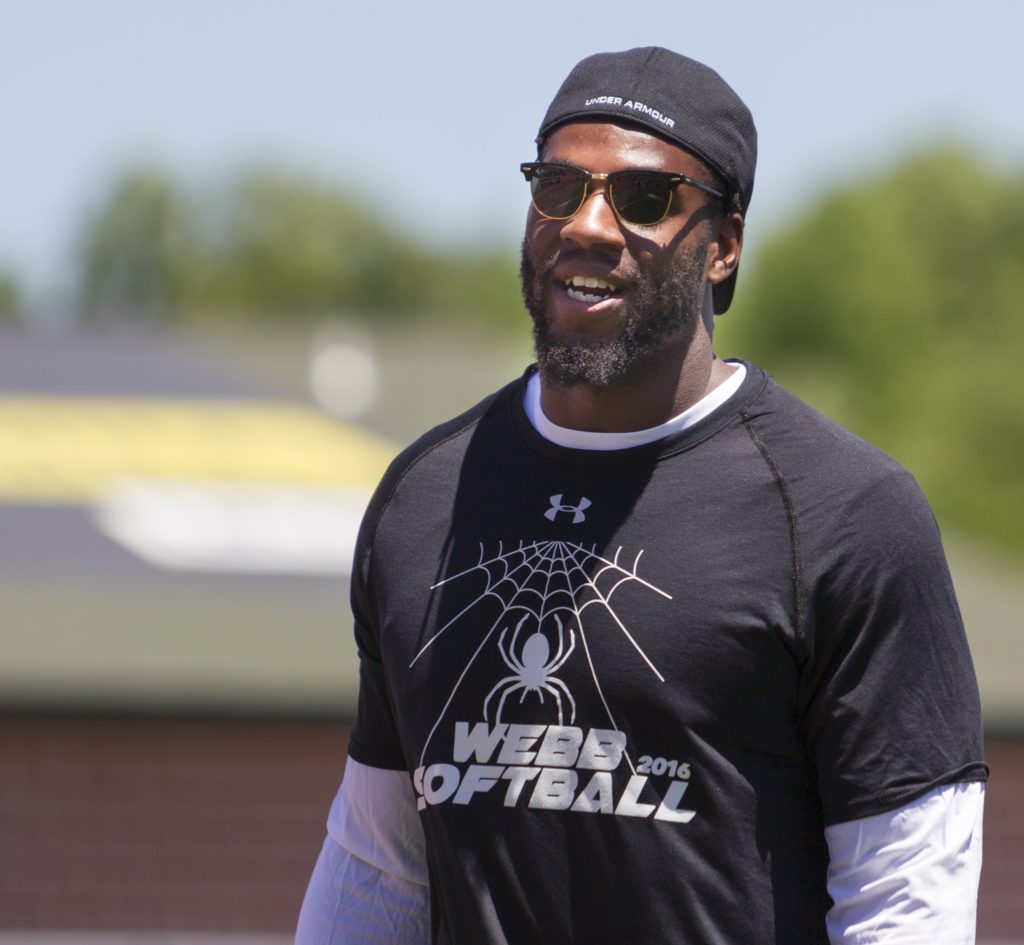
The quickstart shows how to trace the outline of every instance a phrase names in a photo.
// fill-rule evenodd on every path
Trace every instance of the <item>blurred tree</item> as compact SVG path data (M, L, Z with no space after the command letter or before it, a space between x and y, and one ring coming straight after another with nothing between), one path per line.
M0 321L12 320L18 315L20 307L20 293L18 285L13 276L0 270Z
M395 226L329 185L264 170L246 175L231 188L208 258L211 262L202 292L192 299L195 308L215 311L242 310L276 318L318 318L335 311L382 317L439 316L455 317L508 316L513 304L519 310L515 262L512 256L425 246L400 233Z
M351 201L328 186L264 171L250 173L231 186L222 207L221 218L210 231L203 276L192 305L208 311L242 310L248 313L295 318L319 317L339 306L366 312L407 311L415 302L411 289L423 254L411 243L401 239Z
M843 187L825 198L763 245L718 339L719 351L736 350L750 356L811 402L898 458L915 473L942 519L1024 556L1024 501L1024 387L1017 379L1017 363L1024 346L1024 321L1019 317L1024 289L1024 175L999 173L962 149L944 147L912 157L888 173Z
M242 317L294 322L316 320L333 313L393 318L415 316L478 319L497 326L522 319L514 254L475 249L467 251L421 245L331 186L301 177L267 170L251 171L206 197L187 199L171 181L148 170L125 174L87 226L81 259L83 308L86 312L131 316L146 312L178 319L207 321Z
M430 312L439 317L467 320L486 329L524 329L528 323L519 288L518 257L513 251L478 249L470 251L450 250L446 255L435 259L424 283L424 292Z
M192 263L192 211L178 186L161 172L151 169L133 169L116 181L107 198L87 223L81 245L80 264L80 287L82 307L87 315L121 316L159 318L175 307L184 297Z

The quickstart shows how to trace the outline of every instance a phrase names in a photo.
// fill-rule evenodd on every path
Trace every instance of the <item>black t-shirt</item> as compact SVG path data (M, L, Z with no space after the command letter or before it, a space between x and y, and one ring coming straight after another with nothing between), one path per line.
M368 509L359 538L352 586L362 687L350 755L366 765L410 771L426 836L436 943L654 943L826 944L825 826L897 808L939 784L983 779L980 712L973 669L933 515L911 476L890 458L814 412L749 364L746 380L729 402L684 432L646 446L605 453L561 448L538 436L523 412L524 377L469 412L426 435L395 460Z

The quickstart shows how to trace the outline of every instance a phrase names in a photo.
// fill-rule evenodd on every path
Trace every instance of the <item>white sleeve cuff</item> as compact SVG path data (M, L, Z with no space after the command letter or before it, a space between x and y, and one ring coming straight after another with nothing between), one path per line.
M975 941L977 893L981 867L984 785L978 781L941 786L897 810L825 828L830 857L827 888L835 904L826 917L831 945L972 945Z
M343 849L327 836L307 888L296 928L295 945L428 945L430 938L429 890L425 887L399 879L370 865Z
M414 791L408 774L404 771L386 770L365 765L349 757L342 782L330 809L327 822L327 833L334 842L357 858L395 877L424 886L428 885L424 835L417 811Z

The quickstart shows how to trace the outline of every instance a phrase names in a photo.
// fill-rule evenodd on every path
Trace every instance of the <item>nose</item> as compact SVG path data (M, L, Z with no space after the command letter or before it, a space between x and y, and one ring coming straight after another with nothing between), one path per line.
M609 199L606 182L591 181L584 201L577 213L563 223L561 231L562 238L582 246L589 247L597 245L622 245L624 241L622 231Z

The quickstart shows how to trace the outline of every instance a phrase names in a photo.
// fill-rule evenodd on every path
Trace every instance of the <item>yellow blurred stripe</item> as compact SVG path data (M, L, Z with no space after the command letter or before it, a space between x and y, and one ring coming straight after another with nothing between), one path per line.
M124 477L182 478L329 485L373 486L396 451L393 444L365 431L326 418L310 408L286 403L212 400L43 397L0 396L0 501L33 502L88 502L103 492L113 480Z

